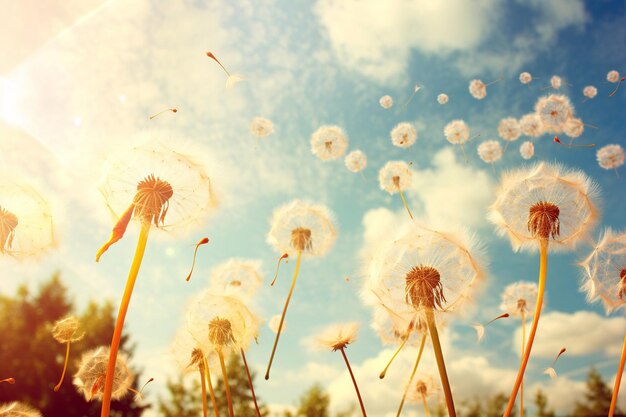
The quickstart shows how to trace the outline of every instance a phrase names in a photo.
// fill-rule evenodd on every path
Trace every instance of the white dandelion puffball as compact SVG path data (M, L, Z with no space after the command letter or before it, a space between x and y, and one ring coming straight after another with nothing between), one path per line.
M403 122L398 124L394 127L390 133L391 140L393 145L402 148L407 148L413 145L417 138L417 133L415 129L411 123Z
M563 129L565 122L573 116L574 110L569 98L563 95L559 95L551 94L551 95L539 98L535 105L535 113L539 116L546 131L552 133L561 133Z
M523 159L527 160L531 159L534 155L534 147L533 143L529 141L526 141L520 145L520 155L521 155Z
M578 118L572 117L566 121L563 127L563 130L566 135L571 138L577 138L583 134L584 130L584 124L582 120Z
M615 70L612 70L607 73L607 81L611 82L612 83L617 83L619 80L620 76L619 72Z
M442 105L445 105L447 102L448 104L449 99L448 95L444 93L442 93L437 96L437 102Z
M382 108L387 109L391 108L392 107L394 102L392 97L388 95L384 95L379 99L379 103Z
M245 302L251 299L256 293L261 286L263 280L261 272L261 262L257 260L231 258L215 266L210 272L209 285L210 291L216 294L230 296L239 299Z
M444 128L444 134L449 143L456 144L463 144L467 142L470 137L470 133L469 128L466 123L462 120L453 120L447 124Z
M501 159L503 152L502 148L499 142L495 140L485 140L478 146L477 151L479 156L484 162L489 163L493 163Z
M270 135L274 132L274 126L272 121L266 118L260 117L256 117L252 119L250 127L250 131L254 136L261 137L266 137Z
M583 90L583 94L586 98L590 99L594 98L597 94L597 88L593 86L585 86Z
M556 76L552 76L550 80L551 87L556 90L558 90L562 85L562 79L558 76L554 75Z
M110 347L106 346L102 346L88 351L82 355L78 371L75 375L73 383L84 396L88 402L94 398L102 399L104 392L104 380L106 376L108 364ZM122 398L128 391L131 386L134 378L127 365L127 357L123 354L118 354L117 357L114 371L112 393L111 398L115 400Z
M403 191L412 185L412 174L407 163L403 161L389 161L379 170L379 184L381 189L386 191L390 194L394 194L400 191Z
M480 100L485 98L487 94L487 89L485 84L481 80L475 79L470 82L469 87L469 91L472 96L476 99Z
M544 132L544 128L541 119L538 115L534 113L530 113L525 115L520 119L519 124L522 134L526 136L535 138L541 136Z
M345 152L348 147L348 138L340 127L332 125L324 125L316 130L311 137L311 147L312 153L322 160L334 160L344 155Z
M528 72L523 72L519 74L519 79L522 84L529 84L532 80L532 75Z
M536 283L523 281L519 281L507 286L502 294L501 298L502 302L500 308L514 316L519 316L532 317L534 313L538 291L538 287Z
M624 153L624 149L618 144L609 144L597 150L597 159L600 167L607 170L614 169L621 167L624 163L625 156Z
M515 118L509 117L501 120L498 126L498 133L501 138L506 141L511 142L516 140L520 137L521 133L521 129L518 122Z
M356 150L351 152L346 156L344 161L347 168L349 171L356 173L363 171L367 165L367 157L361 150Z

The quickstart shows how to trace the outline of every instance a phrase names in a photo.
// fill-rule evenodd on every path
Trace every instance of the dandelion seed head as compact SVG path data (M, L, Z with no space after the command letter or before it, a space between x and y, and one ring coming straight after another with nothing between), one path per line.
M366 290L376 301L368 304L374 308L373 313L373 318L371 326L381 340L383 344L396 344L401 343L408 337L407 344L416 346L420 343L422 336L428 332L425 321L415 311L412 307L405 311L401 310L402 306L398 306L394 305L388 306L382 303L376 296L376 291ZM438 328L441 329L442 320L437 320ZM404 306L409 307L405 303L406 300L402 300Z
M288 253L290 257L301 251L306 256L322 256L330 249L336 236L336 232L330 212L325 206L314 204L299 200L295 200L278 208L273 213L270 230L267 237L267 242L280 254Z
M411 382L407 394L407 401L414 403L421 403L440 393L440 388L435 379L430 373L418 373Z
M523 315L528 318L534 314L538 290L537 284L535 283L524 281L518 281L506 287L501 296L501 304L500 308L505 311L514 316L521 316Z
M382 108L387 109L391 108L393 106L394 102L392 97L388 95L384 95L379 99L379 103Z
M519 151L523 159L527 160L531 159L534 155L534 144L530 141L526 141L521 144Z
M539 116L544 127L545 131L552 133L561 133L563 129L565 122L573 116L574 110L569 98L563 95L558 95L552 94L548 96L539 98L535 105L535 113Z
M610 144L598 149L596 156L599 166L604 169L616 169L624 165L624 149L618 144Z
M444 134L449 143L462 145L468 141L470 137L470 132L469 128L466 123L462 120L453 120L447 124L444 128Z
M440 105L444 105L448 103L449 99L448 95L444 93L442 93L437 96L437 101Z
M477 149L477 153L482 160L487 163L493 163L501 159L503 154L502 148L499 142L495 140L487 140L480 143Z
M469 91L472 96L476 99L480 100L485 98L487 94L487 88L484 82L480 81L482 80L475 79L470 82L469 87Z
M310 141L312 153L322 160L334 160L344 155L348 146L348 138L340 127L331 125L324 125L317 129L313 134Z
M11 403L0 404L0 416L5 417L43 417L40 411L34 408L29 405L19 402L9 402Z
M593 86L585 86L583 90L583 95L589 99L590 99L594 98L597 94L597 88Z
M261 137L266 137L274 133L274 126L272 121L266 118L262 117L254 117L251 122L250 127L250 131L254 136Z
M104 391L104 383L106 375L109 357L109 347L103 346L84 352L81 358L78 370L74 377L74 384L77 388L84 396L87 402L94 398L102 399ZM128 391L132 384L134 378L127 365L127 357L123 354L118 354L117 356L113 378L112 394L111 398L115 400L122 398Z
M489 218L494 223L499 234L509 237L514 250L524 249L534 251L538 249L540 239L549 239L551 250L560 251L570 250L586 238L598 220L599 212L596 201L598 197L597 186L583 172L576 170L569 170L555 164L539 163L532 166L515 170L502 175L495 201L490 208Z
M562 85L562 81L561 77L555 75L551 77L550 82L552 88L556 90L560 89Z
M615 70L612 70L608 72L606 77L608 82L615 83L619 82L620 76L619 72Z
M519 76L519 81L523 84L529 84L532 80L532 75L528 72L521 72Z
M417 133L415 129L411 123L403 122L398 124L394 127L390 133L391 140L393 145L402 148L407 148L413 145L417 138Z
M389 161L379 170L379 184L381 189L386 191L390 194L394 194L407 189L412 184L412 174L407 163L403 161Z
M52 328L52 337L60 343L65 343L74 342L78 341L84 337L85 333L84 331L79 331L80 326L80 322L76 317L72 316L68 316L55 322Z
M515 118L509 117L510 118L505 118L500 121L498 127L498 134L503 140L511 142L516 140L520 137L521 133L521 128L518 122Z
M563 127L564 133L569 137L573 138L577 138L582 135L585 129L583 121L580 118L572 117L566 121Z
M343 349L348 345L354 342L356 339L359 326L357 322L350 322L348 323L335 324L326 328L317 338L317 340L320 345L333 351Z
M212 293L235 297L240 299L244 302L250 300L252 296L256 293L262 284L261 265L260 261L256 260L238 259L233 258L225 261L217 265L210 271L209 286Z
M540 136L544 134L544 128L540 116L534 113L530 113L525 115L520 119L519 124L521 132L526 136L535 138Z
M356 150L351 152L346 156L344 161L346 166L350 171L355 173L363 171L367 165L367 157L361 150Z

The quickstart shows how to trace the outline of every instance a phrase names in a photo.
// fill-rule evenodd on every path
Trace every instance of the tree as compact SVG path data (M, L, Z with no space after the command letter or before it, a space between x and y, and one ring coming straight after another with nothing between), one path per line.
M612 390L603 380L600 374L593 368L590 369L586 383L585 402L576 402L574 411L572 415L574 417L583 417L606 416L609 410L612 394ZM618 410L616 410L616 415L622 413Z
M162 416L167 417L197 417L202 415L201 388L197 378L193 380L191 387L186 386L182 375L175 381L167 380L166 385L170 398L167 402L161 398L158 399L159 410ZM210 408L210 400L207 400ZM212 411L208 414L213 415ZM198 373L193 375L200 375Z
M485 417L501 417L503 414L508 403L508 396L502 393L498 393L490 398L487 402L485 413ZM515 408L511 413L511 417L515 417L516 412Z
M54 392L53 388L60 376L64 359L65 347L54 340L50 332L52 324L57 320L69 314L75 314L72 302L68 300L66 288L62 284L58 273L40 286L37 293L31 297L27 288L23 286L19 288L15 297L0 296L0 361L2 368L0 379L10 377L17 381L14 385L5 384L0 391L0 402L21 401L36 407L46 416L80 417L99 414L100 405L98 401L87 402L72 384L72 375L77 371L77 363L83 352L99 346L109 345L114 325L113 307L107 303L101 305L91 302L83 314L78 317L86 333L83 340L71 344L71 355L65 380L59 392ZM139 417L147 407L137 403L131 394L112 404L111 416ZM128 341L127 337L122 340L122 348L130 357L132 350L127 347ZM134 384L136 389L137 377Z
M301 396L296 413L295 417L329 417L329 411L330 397L322 388L319 384L315 384Z
M537 417L555 417L554 410L548 409L548 405L547 397L540 388L536 392L534 399L534 402L537 408Z

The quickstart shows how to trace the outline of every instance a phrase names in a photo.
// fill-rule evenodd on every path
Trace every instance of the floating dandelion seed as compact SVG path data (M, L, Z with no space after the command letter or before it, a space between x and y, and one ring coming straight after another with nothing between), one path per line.
M358 387L357 383L345 352L345 348L356 340L358 325L357 323L343 323L345 324L334 325L327 328L318 338L319 343L323 346L332 350L333 352L339 350L341 353L348 369L356 392L363 417L367 417L365 409Z
M331 125L324 125L316 130L311 137L311 149L312 153L322 160L334 160L343 156L348 146L348 138L340 127Z
M175 114L178 111L177 108L170 108L161 111L149 117L149 120L151 120L166 112L171 112Z
M212 293L235 297L245 302L251 299L260 287L262 285L261 262L257 260L239 259L230 259L219 264L212 269L209 280L209 287Z
M553 380L557 378L557 374L555 368L556 363L561 356L563 354L566 352L566 348L562 348L556 357L551 367L545 369L543 373L549 375L552 380L553 378Z
M475 323L477 324L472 325L472 326L476 332L477 336L477 342L480 343L480 342L483 338L485 334L485 328L492 323L498 320L503 318L507 318L510 316L509 313L504 313L494 318L485 324Z
M34 408L29 405L19 402L12 402L10 403L0 404L0 416L5 417L43 417L40 411Z
M544 128L540 116L534 113L524 115L520 120L519 124L521 132L526 136L534 138L539 137L544 134Z
M344 162L348 170L355 173L362 172L367 165L367 157L361 150L356 150L351 152L345 157Z
M382 108L387 109L391 108L392 107L394 102L392 97L388 95L384 95L379 99L379 103Z
M113 374L125 319L134 286L142 261L151 227L168 229L193 223L217 204L212 192L211 181L203 167L188 157L159 144L153 144L136 148L119 156L116 160L112 160L107 167L104 181L100 189L110 210L119 218L108 240L97 252L95 261L113 244L121 239L132 217L140 221L141 227L137 247L117 316L110 351L109 366L104 384L101 417L108 417L113 383Z
M8 179L1 179L0 184L0 256L5 255L18 259L34 258L56 245L55 240L50 205L32 186L18 183Z
M574 110L569 98L563 95L558 95L552 94L538 99L535 105L535 113L539 116L545 131L552 133L561 133L567 120L574 116Z
M294 290L299 271L302 256L321 256L327 252L334 241L336 234L335 228L331 220L331 216L327 208L321 205L316 205L298 200L292 202L278 208L273 213L270 230L266 241L279 253L297 254L296 264L291 284L285 303L278 328L281 329L284 321L289 303ZM265 379L269 379L269 374L280 336L283 332L277 332L266 372Z
M104 394L105 379L108 371L108 365L110 353L108 347L102 346L95 349L89 350L82 355L78 371L74 377L74 384L77 388L84 396L86 401L91 401L93 398L102 399ZM133 382L133 376L127 366L127 361L126 356L122 354L117 354L115 364L112 374L112 385L111 398L115 400L119 399L126 395Z
M464 144L470 140L470 132L469 128L466 123L462 120L453 120L447 124L444 128L444 135L449 143L460 146L464 156L466 163L467 161L467 157L464 148Z
M521 72L519 76L519 81L523 84L529 84L532 80L532 75L528 72Z
M231 89L236 84L239 82L245 80L243 79L245 78L238 74L231 74L222 64L215 56L212 52L207 52L206 55L210 58L217 62L227 75L226 87L227 89Z
M449 99L449 98L447 94L442 93L437 96L437 101L440 105L444 105L448 103Z
M403 122L398 124L394 127L390 133L391 140L393 145L402 148L407 148L413 145L417 138L417 133L415 129L411 123Z
M624 151L622 147L618 144L609 144L597 150L597 160L600 167L607 170L614 169L617 176L617 168L621 167L624 163Z
M72 315L56 321L52 329L52 335L58 343L66 344L66 351L63 369L60 379L54 389L55 392L59 390L64 379L64 378L69 360L70 348L71 343L81 340L85 334L85 332L79 330L80 324L77 318Z
M272 316L268 323L268 326L273 333L279 333L279 327L281 319L281 315L275 315L273 316ZM286 320L284 320L280 329L280 333L284 332L284 331L286 327Z
M510 142L517 140L521 135L521 128L518 121L514 118L510 117L509 118L505 118L500 121L498 127L498 134L506 143L503 153L505 152Z
M626 81L626 77L621 77L623 78L620 78L616 86L612 92L608 95L611 97L616 94L617 90L618 92L619 87L623 81Z
M556 90L560 89L562 85L562 81L561 77L555 75L551 77L550 82L550 87Z
M508 417L512 410L530 355L537 328L542 305L546 279L548 250L570 250L587 237L598 218L599 212L595 204L597 186L581 171L567 170L557 165L540 163L530 167L510 172L502 176L496 199L490 209L490 220L496 225L498 233L509 237L514 250L524 249L532 251L540 250L540 273L536 306L529 337L515 383L504 416Z
M584 272L581 290L584 291L589 302L601 300L607 314L621 308L626 311L626 232L615 232L610 229L605 229L600 239L594 246L592 251L580 264ZM623 346L614 386L608 417L613 417L616 407L617 399L626 362L626 333L625 331Z
M403 109L404 107L405 109L412 100L418 91L419 92L422 88L423 87L418 84L415 84L413 91L411 95L403 105Z
M186 281L190 281L190 279L193 273L195 265L197 253L198 250L201 245L204 245L209 243L209 239L208 237L204 237L199 240L199 241L195 246L194 252L191 269L187 277L186 276Z
M503 78L498 79L486 84L482 81L478 79L472 80L469 85L469 91L472 96L473 97L478 100L481 100L485 98L487 94L487 87L493 84L502 80Z
M523 159L527 160L531 159L534 155L534 145L533 143L529 141L524 141L520 146L519 152Z
M561 140L560 140L558 136L554 136L553 141L555 143L556 143L561 146L569 148L590 148L595 147L595 144L573 144L572 145L571 140L569 144L563 144Z
M7 378L0 380L0 383L7 383L11 385L13 385L17 382L16 381L14 378L10 377L8 378Z
M480 158L485 162L491 165L495 173L494 163L498 161L502 158L503 152L502 148L499 142L495 140L487 140L480 143L480 144L477 148L477 152Z
M279 269L282 261L285 260L285 263L288 263L288 253L283 253L278 259L277 266L274 278L270 284L270 286L273 286L275 283L277 279L279 273Z
M250 131L254 136L261 137L266 137L274 133L274 126L272 121L266 118L262 117L254 117L251 122L250 127Z
M390 194L399 193L406 209L411 219L414 219L406 201L403 191L410 187L412 180L412 174L407 164L402 161L389 161L379 170L379 184L381 189L386 191Z
M620 76L619 72L615 70L612 70L608 72L606 77L607 81L612 83L616 83L619 81L620 77Z
M431 374L422 373L417 375L414 381L409 382L406 387L407 395L408 400L413 403L419 403L423 404L425 416L429 417L429 411L427 403L429 398L440 395L440 388ZM399 417L399 412L396 416Z
M583 90L583 95L587 98L584 100L593 99L597 94L597 88L593 86L585 86Z

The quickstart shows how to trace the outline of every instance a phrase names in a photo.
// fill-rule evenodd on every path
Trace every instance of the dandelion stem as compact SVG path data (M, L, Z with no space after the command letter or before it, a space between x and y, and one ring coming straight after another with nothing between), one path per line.
M409 337L411 332L409 331L405 337L403 339L401 343L379 376L380 379L384 379L385 376L388 369L399 353L405 345Z
M302 251L298 251L297 259L294 273L290 289L286 299L278 329L273 347L268 365L265 376L265 380L268 380L270 375L270 371L280 336L282 332L283 326L284 321L288 306L295 286L299 271L302 255Z
M425 413L425 417L429 417L429 413L427 404L426 397L424 396L422 396L422 400Z
M463 154L465 163L469 162L468 161L467 155L464 149L464 148L463 144L460 144L461 149Z
M504 414L504 417L509 417L512 411L524 374L530 355L537 329L543 301L547 271L548 251L548 239L540 239L540 267L539 276L538 293L535 310L527 343L525 348L520 367L507 407Z
M408 382L405 388L400 404L397 412L396 417L399 417L401 413L409 388L415 375L419 365L425 344L426 340L426 333L424 333L421 340L419 349L416 361L411 374Z
M229 417L234 417L234 413L233 408L231 393L229 385L226 367L223 353L221 349L218 349L217 351L219 359L224 382L227 400L229 413Z
M261 416L260 410L258 406L256 397L251 376L243 348L240 348L243 361L246 371L250 389L252 397L257 414L258 417L262 417Z
M62 372L62 374L59 381L55 387L54 388L54 392L58 392L61 386L65 376L69 359L70 348L70 344L69 340L66 344L66 352L64 364Z
M206 383L204 373L203 364L202 364L200 365L199 366L199 370L201 382L202 398L202 403L203 417L208 417L207 395L206 388Z
M521 312L522 330L522 334L521 355L521 359L524 355L524 350L526 338L526 321L525 312L523 311ZM520 385L520 417L524 417L524 383L522 377L522 381Z
M203 357L203 364L205 372L207 384L209 389L209 392L212 403L212 405L214 409L215 417L219 417L219 412L215 397L214 391L211 379L210 373L210 369L207 361L205 357Z
M608 417L613 417L616 408L618 393L619 393L620 385L626 361L626 335L625 333L623 347L620 362L617 373L614 385L612 397Z
M448 411L449 417L456 417L456 412L445 365L445 363L437 329L435 319L433 308L429 308L425 310L427 324L429 329L439 372Z
M401 189L399 187L398 190L401 197L405 207L409 215L412 220L414 219L412 214L408 206L407 202L403 193Z
M345 349L343 346L340 350L346 364L356 391L363 417L367 417L365 409L359 390L357 383L347 357L345 353Z
M133 261L131 265L124 292L120 305L111 343L103 395L101 413L101 417L109 417L114 374L117 356L121 339L123 326L130 302L134 286L142 261L145 252L147 241L151 226L149 221L142 221L140 233Z

